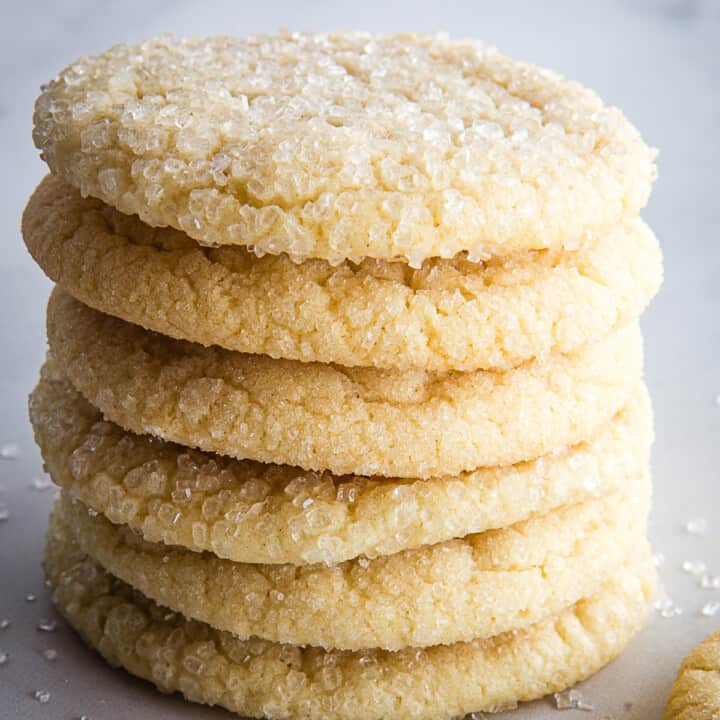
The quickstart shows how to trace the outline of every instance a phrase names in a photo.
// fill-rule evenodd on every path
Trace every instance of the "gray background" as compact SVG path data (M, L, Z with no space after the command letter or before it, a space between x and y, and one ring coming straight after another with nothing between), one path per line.
M194 718L230 718L227 713L202 709L156 693L149 685L107 668L61 624L54 634L35 630L41 617L52 616L39 567L46 515L55 491L33 489L32 480L43 476L26 417L26 399L44 354L44 306L50 285L24 252L18 228L24 202L45 171L30 139L32 106L40 84L80 54L97 52L118 41L134 41L169 30L184 35L272 31L278 28L441 31L482 39L517 57L551 67L596 89L607 102L620 106L660 150L660 176L645 215L660 237L665 251L666 277L664 288L644 318L648 380L656 405L655 499L650 531L656 548L666 556L661 580L684 614L668 619L656 615L621 658L582 687L583 694L595 705L595 713L567 712L565 716L647 720L658 717L681 656L720 624L720 617L701 616L702 603L720 598L720 591L699 590L697 580L680 569L683 560L701 560L720 574L719 460L720 400L719 343L720 275L718 171L720 156L720 0L611 0L589 3L556 0L493 2L363 0L352 4L327 0L247 3L227 1L144 2L34 1L3 3L0 33L1 252L0 259L0 444L17 443L19 457L0 461L0 501L12 515L0 524L0 617L11 620L9 629L0 630L0 650L10 653L10 661L0 667L0 718L74 718L86 713L92 720ZM557 712L547 700L520 710L513 718L553 718ZM687 534L683 524L694 516L708 519L704 538ZM46 705L32 699L32 692L42 687L52 694ZM58 650L58 660L49 663L40 653L48 647ZM24 600L27 593L37 593L35 603Z

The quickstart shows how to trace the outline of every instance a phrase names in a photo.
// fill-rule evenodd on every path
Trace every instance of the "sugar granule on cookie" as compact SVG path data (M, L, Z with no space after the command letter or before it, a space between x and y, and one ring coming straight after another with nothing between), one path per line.
M652 434L652 415L646 389L639 386L628 405L591 439L576 446L515 466L481 468L456 476L441 476L428 479L344 476L304 471L295 467L255 463L192 450L148 436L135 435L103 419L103 415L79 394L53 363L46 364L30 400L30 417L42 456L54 481L70 494L116 523L129 526L147 540L204 551L238 562L303 564L340 562L360 556L375 557L513 524L566 505L602 497L620 489L647 465Z
M278 360L173 340L90 309L56 287L48 306L48 346L74 386L112 421L129 430L234 457L348 474L418 477L453 475L483 466L519 463L589 438L628 402L642 374L642 340L635 323L574 354L529 362L509 372L431 373L423 371L404 372Z
M283 254L258 257L241 247L205 248L178 230L150 227L134 216L126 216L94 198L82 198L77 190L56 176L48 176L39 184L23 215L23 236L30 253L50 278L79 300L96 309L169 336L243 352L297 360L403 369L445 370L510 369L533 357L573 352L636 318L655 294L662 279L662 261L657 238L639 218L633 218L602 232L577 250L548 250L519 253L481 263L469 262L464 254L448 260L428 259L415 271L403 263L369 260L357 264L347 261L334 266L323 260L310 260L297 264Z
M154 226L175 226L205 245L241 244L263 252L336 261L365 258L405 259L416 268L428 257L450 258L466 250L474 261L528 249L575 247L596 232L638 212L645 205L655 173L654 154L617 109L606 107L594 93L553 73L512 59L476 42L407 34L373 36L368 34L285 33L240 39L225 37L185 40L164 37L138 45L117 45L105 53L78 59L45 87L34 108L34 140L52 171L82 191Z
M467 641L521 628L558 612L597 591L630 554L647 553L645 536L650 494L649 474L646 469L640 477L628 478L627 487L607 497L578 504L501 529L365 561L358 559L335 565L273 566L237 563L160 544L146 543L125 527L112 524L101 515L90 516L86 507L65 493L56 508L54 521L71 527L82 550L113 574L158 603L241 638L254 636L276 642L354 650L377 647L391 650Z
M298 717L316 718L335 717L345 720L449 720L476 711L492 711L560 691L591 675L618 655L644 623L655 584L655 572L649 555L622 565L611 580L595 595L526 629L483 640L395 652L375 650L352 652L280 644L254 639L243 641L158 606L107 572L79 549L70 531L56 527L48 534L45 564L56 606L90 646L98 650L109 662L153 683L163 691L180 691L188 700L223 707L244 716L289 720Z
M720 632L715 632L693 649L683 661L671 689L662 720L711 720L720 716Z

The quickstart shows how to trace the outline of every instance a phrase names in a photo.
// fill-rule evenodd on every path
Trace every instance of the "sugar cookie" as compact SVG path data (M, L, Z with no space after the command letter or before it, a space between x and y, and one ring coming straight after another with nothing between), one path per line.
M479 264L461 258L427 261L419 271L402 264L367 260L358 265L347 261L336 267L318 260L295 264L285 255L258 257L242 248L202 248L180 231L150 227L91 198L84 198L60 178L48 175L35 191L23 216L23 235L28 248L47 275L84 303L96 309L172 337L234 350L304 361L332 362L344 365L433 370L508 369L536 356L572 352L636 318L657 290L663 273L659 246L649 227L636 218L587 242L577 251L548 251L524 253Z
M234 460L192 450L148 436L134 435L109 422L73 388L56 367L47 364L30 399L30 417L45 465L52 477L65 491L118 524L126 524L147 540L207 551L236 562L307 564L320 562L337 563L362 555L371 558L509 525L565 505L603 496L622 488L647 466L652 432L652 415L646 389L640 385L627 406L590 441L527 463L423 480L373 478L301 471L297 468Z
M49 534L46 549L46 571L54 590L55 605L82 637L111 663L150 681L164 691L180 691L191 701L221 706L246 717L264 717L275 720L336 718L340 720L448 720L475 711L498 710L563 689L591 675L619 654L645 619L654 587L655 573L648 553L644 550L640 560L618 568L614 578L596 595L525 630L508 633L492 639L400 651L325 651L257 640L243 641L155 605L109 574L81 552L65 528L54 527Z
M51 169L80 190L152 225L176 227L206 245L239 244L270 252L338 261L348 258L406 258L416 267L425 257L449 257L468 250L476 260L521 250L578 245L599 228L608 227L644 207L655 174L653 153L618 109L605 107L593 92L550 72L508 58L473 41L453 42L438 36L286 33L242 39L219 37L185 41L164 37L135 46L117 45L103 54L79 59L45 87L34 108L34 140Z
M628 478L628 488L603 499L570 506L520 524L370 560L359 558L336 566L316 565L305 566L242 564L161 544L146 543L125 526L115 525L65 494L54 511L59 521L72 528L80 548L111 573L154 600L191 618L246 639L252 636L276 642L353 650L376 647L392 650L473 640L524 627L553 614L596 592L638 545L644 543L650 494L649 474L645 472L640 478Z
M720 632L715 632L698 645L683 661L671 690L662 720L713 720L720 717Z
M337 473L427 478L439 474L453 475L482 466L510 464L534 458L563 446L579 442L591 436L627 403L642 373L642 343L638 327L634 324L571 356L556 356L528 363L508 372L439 373L386 371L272 359L173 340L90 309L56 287L48 306L48 338L50 350L76 388L109 419L125 428L226 455Z

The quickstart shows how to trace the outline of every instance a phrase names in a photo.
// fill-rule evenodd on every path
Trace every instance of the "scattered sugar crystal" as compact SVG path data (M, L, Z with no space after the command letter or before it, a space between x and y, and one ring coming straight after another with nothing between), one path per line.
M497 713L515 710L518 706L517 702L511 701L500 703L495 704L488 708L488 712L493 713Z
M11 443L6 443L0 446L0 459L7 460L13 460L18 458L20 453L18 443L9 442Z
M285 594L281 592L276 590L272 590L270 593L270 597L277 602L283 602L285 598Z
M37 598L37 596L33 593L28 593L25 598L27 602L35 602Z
M664 618L668 619L673 617L682 615L684 613L680 607L674 605L668 608L664 608L660 611L660 615Z
M675 603L669 598L656 607L659 612L662 618L668 619L677 616L682 615L682 609L674 604Z
M479 712L472 712L474 713L470 713L467 717L467 720L486 720L487 716L486 717L485 713Z
M659 568L663 566L665 562L665 558L664 554L660 552L653 553L653 561L656 568Z
M707 523L705 518L694 518L687 521L685 525L685 529L688 534L697 535L705 535L707 528Z
M714 617L720 610L720 602L716 601L709 601L702 606L701 613L703 616Z
M703 574L700 580L700 587L703 589L720 589L720 576L708 574Z
M560 710L571 709L575 708L575 704L569 695L570 691L564 691L559 693L555 693L554 696L556 707L556 709Z
M682 614L682 609L675 605L674 601L669 597L663 588L660 588L654 603L654 607L663 618L671 618Z
M687 573L698 576L706 572L707 568L706 564L702 561L698 560L693 561L685 560L682 564L682 570Z
M46 619L42 619L37 626L37 630L43 632L55 632L57 628L57 622L54 620Z
M554 694L554 696L557 710L576 709L592 711L593 706L584 701L582 694L576 689L570 689Z
M0 618L0 630L3 630L9 628L11 624L10 620L6 618L2 618L1 620Z
M2 505L0 505L0 522L3 522L8 520L10 516L10 513L6 506Z
M48 703L51 697L50 693L46 690L38 689L33 694L33 698L42 704Z
M0 650L0 666L4 665L8 662L10 657L8 653Z
M56 650L52 648L48 648L43 650L42 654L45 660L49 662L53 662L57 660L58 654Z
M47 477L36 477L31 480L31 489L38 491L44 491L50 489L54 487L54 483Z

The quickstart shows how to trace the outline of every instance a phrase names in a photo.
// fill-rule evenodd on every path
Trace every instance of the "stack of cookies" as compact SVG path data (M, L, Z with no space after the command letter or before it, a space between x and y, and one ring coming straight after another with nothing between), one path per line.
M654 176L653 153L623 116L581 86L472 42L452 42L443 37L283 34L246 39L158 40L80 59L46 87L36 105L34 138L52 172L37 188L23 216L23 234L30 253L56 285L48 307L48 359L30 402L31 419L48 471L63 491L50 519L45 566L59 611L108 661L194 701L216 704L250 717L323 719L446 718L502 709L569 687L616 657L644 620L655 578L645 534L650 495L651 410L642 379L642 350L637 318L658 288L662 272L658 242L639 216Z

